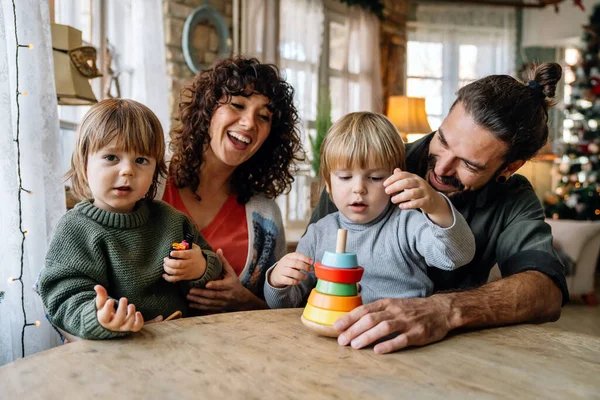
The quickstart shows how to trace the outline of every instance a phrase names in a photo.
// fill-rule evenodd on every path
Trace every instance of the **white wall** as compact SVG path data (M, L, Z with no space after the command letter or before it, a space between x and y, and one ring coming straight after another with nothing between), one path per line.
M573 45L578 45L583 31L582 26L589 23L589 17L593 11L595 5L600 4L600 1L592 0L582 0L585 10L584 12L578 7L574 6L572 1L564 1L559 4L559 12L556 13L553 6L548 6L542 9L528 8L523 11L523 36L522 47L534 46L549 47Z

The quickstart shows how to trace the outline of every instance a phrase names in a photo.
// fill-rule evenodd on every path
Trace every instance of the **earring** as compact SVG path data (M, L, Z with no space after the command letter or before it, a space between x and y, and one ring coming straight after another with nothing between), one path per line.
M507 178L505 176L501 175L496 178L497 183L502 184L506 182Z

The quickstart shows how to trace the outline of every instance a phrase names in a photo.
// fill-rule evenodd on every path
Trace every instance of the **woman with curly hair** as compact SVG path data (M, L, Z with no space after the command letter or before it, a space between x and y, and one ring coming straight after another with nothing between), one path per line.
M191 217L205 239L218 253L224 265L224 279L211 282L203 289L192 289L188 295L191 307L207 311L231 311L267 308L263 293L266 270L285 254L286 245L281 213L273 198L290 188L295 170L295 162L303 154L297 127L298 114L293 102L293 89L281 76L275 65L261 63L253 58L236 57L218 61L210 68L199 73L190 85L182 89L182 101L179 107L179 125L172 131L170 149L172 154L167 182L162 199Z

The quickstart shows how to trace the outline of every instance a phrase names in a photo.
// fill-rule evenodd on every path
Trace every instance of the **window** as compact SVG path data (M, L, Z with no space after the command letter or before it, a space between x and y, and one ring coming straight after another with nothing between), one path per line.
M421 97L426 99L426 107L429 123L432 129L436 129L440 126L443 115L443 94L442 90L443 82L443 46L441 43L408 41L407 46L407 95L413 97Z
M380 99L379 53L378 44L379 27L377 20L361 10L354 9L350 13L348 7L338 2L326 1L322 4L316 1L308 2L301 0L283 0L280 9L280 41L279 46L280 64L286 76L287 81L294 87L296 103L301 119L303 144L307 154L306 162L301 165L290 193L286 196L281 196L278 200L287 230L298 229L304 231L310 217L311 184L316 181L311 170L310 161L314 156L311 151L309 137L316 134L317 105L319 92L323 90L331 95L331 117L333 122L350 111L365 110L378 111L373 104ZM379 85L379 92L375 86Z
M515 14L513 9L502 7L479 7L467 9L456 6L431 4L418 6L416 10L416 22L409 22L407 36L407 95L413 97L424 97L426 101L426 109L431 129L437 129L453 103L458 89L472 81L491 74L512 74L514 67L514 46L516 42Z

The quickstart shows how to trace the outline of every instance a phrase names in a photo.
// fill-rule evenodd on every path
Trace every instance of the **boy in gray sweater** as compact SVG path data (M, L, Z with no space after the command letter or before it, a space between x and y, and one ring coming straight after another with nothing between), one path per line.
M346 251L356 253L359 265L365 269L360 284L364 304L383 298L424 297L433 294L433 285L427 274L427 267L432 266L445 270L452 270L470 262L475 252L475 240L466 221L445 196L435 190L423 179L416 175L405 172L405 149L400 134L385 116L368 112L347 114L332 126L322 146L320 158L321 165L320 174L338 211L309 226L305 236L301 239L295 252L287 255L267 271L264 291L266 301L271 308L300 307L304 305L317 280L312 267L315 261L319 261L326 250L335 250L337 229L342 228L348 230Z

